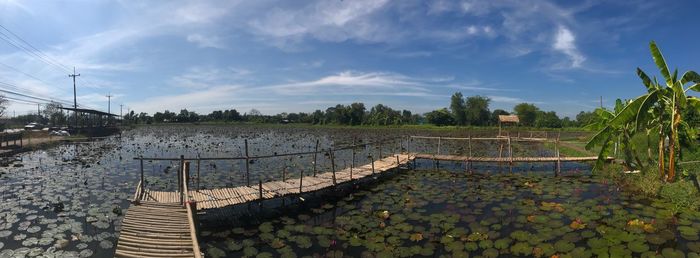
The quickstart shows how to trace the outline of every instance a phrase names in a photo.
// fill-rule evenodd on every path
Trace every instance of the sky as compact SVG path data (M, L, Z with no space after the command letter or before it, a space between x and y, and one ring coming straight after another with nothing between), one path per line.
M616 98L632 98L645 92L635 70L638 66L651 75L659 75L649 54L649 41L655 40L672 68L677 67L681 72L700 69L699 22L695 11L700 10L700 1L687 0L671 1L552 1L548 0L478 1L409 0L395 1L376 0L244 1L88 1L0 0L0 89L73 103L72 80L69 76L74 66L77 74L77 101L80 106L106 111L110 93L112 114L132 110L151 113L158 111L187 109L201 113L234 108L243 113L255 108L265 114L288 112L311 112L340 104L363 102L369 107L380 103L395 108L421 113L449 106L450 96L458 90L466 96L481 95L491 98L490 108L510 111L519 102L533 103L547 111L555 111L561 116L570 116L599 107L601 95L604 106L611 107ZM39 100L15 97L6 111L8 116L36 112Z

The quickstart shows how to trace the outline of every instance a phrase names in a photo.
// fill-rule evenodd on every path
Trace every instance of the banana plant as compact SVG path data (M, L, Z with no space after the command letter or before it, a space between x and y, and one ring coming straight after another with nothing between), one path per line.
M680 148L679 139L679 134L688 137L695 137L687 131L689 127L682 119L682 110L689 108L700 109L700 99L685 94L689 91L700 91L700 75L693 71L686 72L679 78L677 69L671 74L664 57L653 40L650 44L650 49L654 62L659 69L664 80L663 84L658 82L657 77L651 78L638 67L637 73L648 92L630 102L618 113L610 121L608 125L592 138L589 144L600 142L603 137L600 133L604 133L610 127L618 127L633 124L637 131L642 131L654 128L659 131L658 164L660 177L670 182L675 179L675 169L677 152ZM668 170L665 166L666 156L668 156ZM690 83L689 88L684 86Z
M599 169L607 157L611 156L612 149L615 149L614 154L616 155L619 148L623 153L623 161L626 168L631 170L634 168L642 168L643 164L633 149L631 138L636 132L636 128L630 124L619 123L613 124L611 123L625 108L628 104L617 98L614 110L608 110L604 108L599 108L594 111L597 117L592 123L585 127L592 130L599 130L597 134L590 139L585 148L589 150L596 146L601 147L594 170Z

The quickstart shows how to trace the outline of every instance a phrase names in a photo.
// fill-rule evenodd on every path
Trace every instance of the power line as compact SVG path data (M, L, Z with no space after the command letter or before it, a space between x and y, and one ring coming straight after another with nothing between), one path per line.
M34 50L39 53L47 59L50 60L54 61L64 69L69 71L69 68L51 57L47 55L40 50L35 47L31 44L23 39L18 35L13 32L1 24L0 23L0 28L2 28L11 34L16 38L27 45Z

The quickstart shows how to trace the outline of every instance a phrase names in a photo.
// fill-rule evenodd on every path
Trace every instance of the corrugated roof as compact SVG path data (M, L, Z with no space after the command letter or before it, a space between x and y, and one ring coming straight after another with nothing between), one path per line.
M499 121L502 122L519 123L519 117L516 115L499 115Z
M77 108L78 109L63 107L58 107L61 109L65 110L76 111L81 113L94 114L108 116L118 116L118 115L100 111L96 110L89 109L85 109Z

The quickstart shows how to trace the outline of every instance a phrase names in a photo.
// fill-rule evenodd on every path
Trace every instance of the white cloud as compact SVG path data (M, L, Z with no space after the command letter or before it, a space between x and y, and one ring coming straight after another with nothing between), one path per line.
M586 59L579 51L576 46L576 40L574 35L569 29L564 26L559 26L559 27L554 38L554 41L552 46L554 50L559 51L566 55L570 60L570 68L580 68L582 64Z
M279 94L288 95L321 95L325 94L336 95L363 95L372 94L383 95L412 94L416 95L423 94L430 91L423 86L426 86L425 82L418 79L405 76L400 74L379 72L372 72L366 73L351 71L344 71L337 74L323 77L317 80L298 82L267 86L264 88L272 90ZM397 90L403 91L403 93L393 91Z
M250 70L232 67L223 68L207 67L191 67L184 73L174 77L170 80L170 84L174 86L191 89L202 89L216 87L220 87L225 85L229 85L241 82L245 78L252 73Z
M225 49L226 47L221 41L219 37L215 36L204 36L200 34L191 34L187 36L187 41L194 43L198 45L198 47L205 48L210 47L208 48L212 48Z
M486 96L491 99L493 102L500 103L516 104L523 103L528 103L541 104L544 102L538 101L530 101L515 97L493 95Z

